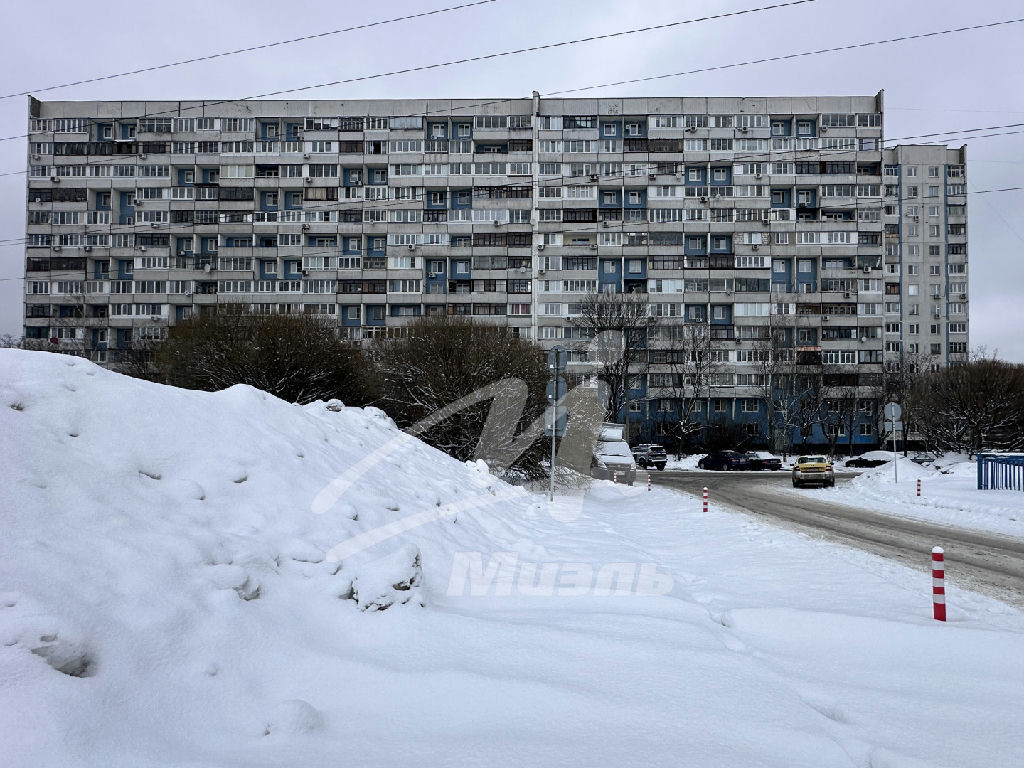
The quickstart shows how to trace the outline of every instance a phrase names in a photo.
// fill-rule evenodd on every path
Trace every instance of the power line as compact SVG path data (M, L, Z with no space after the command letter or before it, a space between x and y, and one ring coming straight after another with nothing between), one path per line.
M370 79L516 54L525 52L574 44L679 25L773 9L817 0L793 0L793 2L682 21L667 24L603 35L466 59L356 78L306 86L238 99L209 102L181 108L185 110L203 108L301 91L361 80ZM790 59L905 41L1024 22L1024 18L1020 18L876 41L859 43L831 48L772 57L627 80L586 86L550 92L545 96L553 96L627 84L632 84ZM492 100L459 106L459 110L508 103L523 97ZM454 109L450 107L416 113L422 115L449 113ZM27 171L0 172L0 177L23 174ZM886 140L886 143L940 134L927 134L916 137ZM26 138L28 134L0 138L3 141ZM177 110L168 110L147 115L177 114ZM966 131L948 131L944 134L964 133ZM119 162L119 158L113 158L109 162ZM988 130L986 127L968 130Z
M686 25L768 11L815 2L818 0L790 0L781 3L643 27L516 49L390 71L279 90L241 98L215 101L178 109L147 113L147 117L168 114L178 115L181 110L205 108L222 104L266 98L338 85L369 81L389 77L512 56L643 33L663 30ZM31 134L21 134L0 138L0 142L24 138ZM505 99L490 103L508 102L513 99Z
M931 133L914 135L892 140L886 140L886 144L894 141L903 141L911 139L928 138L945 135L968 133L972 133L984 131L991 131L1024 127L1024 122L1020 122L1011 124L983 127L962 129Z
M648 82L675 77L730 69L740 67L844 51L951 34L1024 22L1024 18L1017 18L976 25L904 36L875 41L857 43L810 51L795 53L721 65L717 65L678 72L630 79L551 92L545 95L549 96L562 95L601 88Z
M84 79L0 96L0 100L44 92L150 72L272 48L390 24L427 17L493 3L499 0L476 0L468 3L393 18L375 21L340 29L316 33L285 40L278 41L171 62L118 73Z
M1018 186L1012 187L994 189L980 190L969 190L969 194L983 194L998 193L1024 190L1024 186Z

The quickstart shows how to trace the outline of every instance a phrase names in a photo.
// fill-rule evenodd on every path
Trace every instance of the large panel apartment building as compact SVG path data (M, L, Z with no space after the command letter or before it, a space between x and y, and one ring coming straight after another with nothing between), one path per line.
M640 292L663 327L703 325L716 364L704 406L708 418L745 423L752 434L763 428L756 359L768 328L781 329L800 362L827 363L869 395L880 381L883 363L913 354L940 366L956 362L968 349L965 150L918 144L883 148L883 94L861 97L514 99L362 101L43 102L30 98L25 299L26 342L114 363L123 349L165 335L167 328L215 305L243 302L257 312L306 312L335 319L342 335L355 341L400 332L414 317L447 313L502 324L547 346L580 344L572 318L582 297L594 291ZM679 378L652 341L651 366L633 389L632 419L652 423L672 415ZM866 398L854 441L862 446L878 441L877 405ZM571 367L584 377L589 363L577 352Z

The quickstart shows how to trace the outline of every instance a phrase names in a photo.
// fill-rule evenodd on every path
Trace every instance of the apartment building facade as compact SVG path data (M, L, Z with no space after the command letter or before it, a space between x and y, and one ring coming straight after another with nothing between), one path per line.
M792 365L829 365L833 383L862 398L859 412L850 441L862 446L878 442L877 390L885 363L913 353L945 366L968 351L965 152L934 146L883 147L883 94L861 97L566 99L202 102L43 102L30 98L25 299L25 342L114 364L125 349L166 336L168 327L223 304L245 304L257 313L308 313L333 319L343 337L358 341L401 332L413 318L426 315L462 315L508 326L522 336L571 348L573 374L584 380L592 371L584 331L573 321L582 299L593 292L636 293L646 297L660 330L647 343L649 363L633 383L630 419L655 436L687 407L679 392L691 382L672 354L683 329L700 327L713 366L697 406L703 418L741 424L753 439L766 433L763 363L766 337L781 337ZM821 425L804 438L825 440Z

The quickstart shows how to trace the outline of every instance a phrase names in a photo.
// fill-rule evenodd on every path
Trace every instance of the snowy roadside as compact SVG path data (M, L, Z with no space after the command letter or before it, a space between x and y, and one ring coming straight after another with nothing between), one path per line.
M1008 490L977 490L977 466L965 456L943 458L931 465L921 466L901 456L897 457L898 484L895 480L891 454L887 454L888 463L867 470L847 483L838 484L835 488L815 489L808 488L796 489L780 485L779 493L808 494L833 502L855 506L881 513L992 532L1024 539L1024 492ZM921 479L921 497L917 496L917 480Z
M118 377L82 360L50 354L0 351L0 720L5 766L266 766L346 763L359 766L594 765L815 768L874 766L1013 765L1019 760L1018 713L1024 709L1024 614L987 597L949 586L949 623L931 621L929 576L872 556L768 525L679 493L599 482L553 505L405 437L378 411L319 404L302 409L241 386L216 394L188 392Z

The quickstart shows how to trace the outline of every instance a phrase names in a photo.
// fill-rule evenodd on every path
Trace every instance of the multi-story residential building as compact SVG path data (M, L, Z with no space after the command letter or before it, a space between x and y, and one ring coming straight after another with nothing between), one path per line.
M829 366L826 381L860 403L854 423L830 427L861 445L877 443L877 393L885 361L915 353L946 365L968 349L964 151L932 146L883 147L882 93L866 97L521 99L384 101L46 102L30 99L25 338L31 343L82 354L107 364L136 342L161 338L173 324L222 304L243 303L257 313L302 312L334 318L342 335L355 341L400 332L414 317L444 313L500 323L543 344L582 347L587 332L572 322L584 297L597 291L646 295L660 330L645 342L648 358L632 388L631 420L664 426L685 407L764 436L771 393L765 389L765 356L784 359L794 382L815 366ZM684 364L695 357L713 362L698 393ZM581 379L593 368L585 353L575 348L570 366ZM699 329L704 351L676 348L688 329ZM824 439L819 424L809 439Z

